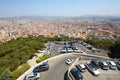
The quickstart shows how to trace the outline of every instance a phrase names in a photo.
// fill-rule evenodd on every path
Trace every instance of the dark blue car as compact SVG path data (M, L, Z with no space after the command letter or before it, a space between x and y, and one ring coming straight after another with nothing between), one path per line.
M72 70L70 71L75 80L83 80L83 76L80 71L75 68L72 68L74 69L70 69Z

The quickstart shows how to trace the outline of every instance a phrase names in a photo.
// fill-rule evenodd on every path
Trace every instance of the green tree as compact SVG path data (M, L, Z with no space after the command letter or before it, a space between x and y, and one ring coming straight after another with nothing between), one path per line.
M111 52L110 56L114 58L117 57L115 58L120 58L120 40L119 40L115 41L115 42L109 49Z
M113 41L111 40L101 40L93 39L91 40L86 40L86 42L93 45L98 48L105 49L107 49L108 51L109 47L113 44Z
M11 70L10 72L9 68L7 68L0 77L0 80L11 80L10 77Z

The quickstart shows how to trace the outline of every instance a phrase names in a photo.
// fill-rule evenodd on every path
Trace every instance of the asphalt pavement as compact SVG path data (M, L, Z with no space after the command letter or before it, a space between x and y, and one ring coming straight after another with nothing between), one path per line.
M67 58L71 58L75 59L79 56L75 55L64 55L64 56L56 58L56 60L52 61L54 60L50 61L49 60L50 65L50 69L49 70L45 72L41 72L41 74L40 72L41 76L39 80L64 80L65 78L65 72L67 72L67 68L68 69L70 65L67 65L65 62Z

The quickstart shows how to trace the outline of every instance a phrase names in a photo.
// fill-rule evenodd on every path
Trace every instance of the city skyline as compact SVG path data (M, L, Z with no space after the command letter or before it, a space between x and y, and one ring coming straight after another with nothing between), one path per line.
M105 15L116 16L120 16L120 4L119 6L120 1L118 0L90 0L92 1L88 0L11 0L13 1L7 0L1 0L0 3L0 17L6 17L23 16L73 16L71 17L75 16L92 15Z

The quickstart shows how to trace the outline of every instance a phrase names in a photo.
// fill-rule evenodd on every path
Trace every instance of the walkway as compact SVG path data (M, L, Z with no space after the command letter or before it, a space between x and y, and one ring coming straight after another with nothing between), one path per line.
M39 57L43 55L44 51L45 50L38 52L40 53L35 53L35 56L31 59L30 59L26 62L32 67L36 65L37 64L36 61Z

